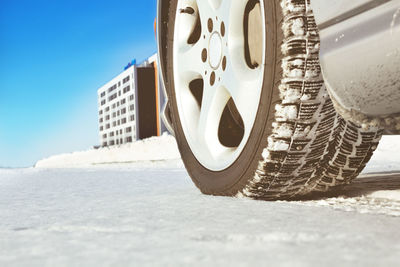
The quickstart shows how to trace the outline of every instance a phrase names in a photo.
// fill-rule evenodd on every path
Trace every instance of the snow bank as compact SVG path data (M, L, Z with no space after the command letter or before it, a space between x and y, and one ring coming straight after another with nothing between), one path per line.
M87 151L64 154L54 156L38 161L35 166L37 168L79 168L110 165L115 166L152 167L183 167L183 166L175 139L173 136L166 134L160 137L155 137L120 146L109 148L92 149ZM366 167L363 173L386 172L400 171L400 136L383 136L379 145L371 160Z
M181 167L182 164L176 142L174 137L165 133L162 137L154 137L129 144L108 148L92 149L87 151L56 155L39 161L35 165L36 168L78 168L108 165L118 166L123 165L145 167L161 166L166 167Z
M363 173L386 172L400 171L400 135L393 135L391 136L383 136L379 144L377 149L369 162L363 172Z

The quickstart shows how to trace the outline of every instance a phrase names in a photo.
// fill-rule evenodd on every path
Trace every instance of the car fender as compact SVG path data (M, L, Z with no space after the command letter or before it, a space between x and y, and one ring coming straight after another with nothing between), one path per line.
M321 42L320 51L320 60L325 83L339 113L346 119L359 123L377 123L382 127L400 130L400 31L400 0L356 0L352 1L344 0L311 0L311 7L319 29Z

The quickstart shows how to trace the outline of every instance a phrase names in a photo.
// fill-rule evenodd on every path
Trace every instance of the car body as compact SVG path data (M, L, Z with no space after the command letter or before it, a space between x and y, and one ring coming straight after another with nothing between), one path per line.
M310 0L318 26L321 40L320 57L324 80L332 97L335 101L338 112L344 117L362 123L373 123L378 119L386 119L389 124L382 124L396 132L400 130L393 119L400 116L400 0L358 0L354 1L338 0L329 1L319 0Z
M346 119L365 125L373 124L385 128L391 133L400 133L400 0L356 0L352 1L344 0L311 0L310 2L319 31L321 40L320 55L321 64L324 80L337 111ZM165 74L166 39L165 35L168 12L165 0L158 0L157 32L159 64L162 81L166 83ZM170 131L173 132L167 102L163 112L163 117Z

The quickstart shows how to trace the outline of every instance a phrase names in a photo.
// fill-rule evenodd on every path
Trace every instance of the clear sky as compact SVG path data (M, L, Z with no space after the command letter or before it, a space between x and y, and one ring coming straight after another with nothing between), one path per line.
M19 167L32 166L37 160L56 154L86 149L98 144L97 89L122 71L124 66L134 58L139 62L156 52L156 44L153 24L156 14L156 0L120 0L116 1L102 0L0 0L0 167Z

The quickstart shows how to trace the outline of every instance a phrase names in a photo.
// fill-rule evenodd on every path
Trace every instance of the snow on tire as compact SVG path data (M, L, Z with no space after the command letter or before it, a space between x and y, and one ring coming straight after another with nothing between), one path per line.
M183 161L193 181L204 194L245 196L260 199L287 199L319 191L325 191L334 186L348 183L361 172L377 147L382 131L375 128L364 129L341 118L336 112L324 84L319 63L319 36L309 2L305 0L261 1L232 1L172 0L169 11L166 84L174 130ZM251 35L252 28L239 29L241 18L245 20L243 25L263 30L262 34ZM180 51L189 51L192 58L181 59ZM199 87L196 92L192 88L196 83ZM261 72L262 82L258 82ZM239 34L247 35L242 38Z

